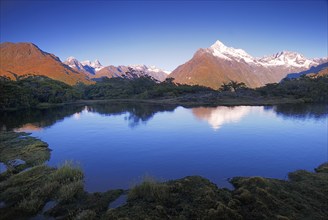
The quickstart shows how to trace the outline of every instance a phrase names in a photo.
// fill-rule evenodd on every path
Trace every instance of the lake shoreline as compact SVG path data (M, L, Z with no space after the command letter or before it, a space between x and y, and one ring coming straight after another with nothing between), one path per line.
M188 107L209 106L207 107L222 106L268 106L284 104L298 104L311 103L306 100L302 99L288 98L258 98L256 99L248 97L249 98L241 97L229 97L211 98L201 96L197 97L181 96L181 97L161 99L140 99L136 98L118 99L110 99L88 100L79 100L71 102L57 103L41 103L35 106L28 108L11 108L1 109L0 111L15 111L25 109L43 109L61 106L72 105L84 105L102 103L113 103L117 102L126 103L142 103L149 104L170 105Z
M26 133L0 132L1 162L7 165L8 170L0 174L0 202L4 205L0 209L0 214L5 218L25 217L39 214L45 205L51 202L57 204L42 214L53 217L88 217L88 219L118 219L122 218L135 219L149 218L164 219L182 216L186 218L197 217L232 219L271 218L284 219L313 217L317 219L323 219L328 216L327 201L328 194L324 186L328 184L328 163L323 164L316 168L314 172L299 170L288 174L288 180L282 180L258 177L235 177L229 180L236 189L231 190L218 187L207 179L199 176L190 176L175 180L159 182L153 179L146 179L141 183L128 191L120 190L111 190L101 193L89 193L83 190L83 174L79 167L69 164L65 164L58 168L53 168L43 164L50 156L50 150L48 144ZM107 209L109 205L123 194L128 194L126 204L113 209ZM20 164L13 165L12 160L22 160ZM22 186L29 187L21 191ZM28 154L22 152L34 152ZM20 155L26 155L22 159Z

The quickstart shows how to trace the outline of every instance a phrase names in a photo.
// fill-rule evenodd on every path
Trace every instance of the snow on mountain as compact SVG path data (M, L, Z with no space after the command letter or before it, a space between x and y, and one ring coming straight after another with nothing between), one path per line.
M114 67L116 66L109 66L105 67L96 59L93 63L89 60L84 61L80 62L75 58L71 56L72 57L68 57L64 63L70 67L76 70L86 73L89 77L94 78L108 77L109 78L113 77L134 78L144 76L149 76L158 81L164 81L170 72L168 71L164 71L154 66L138 65L120 66Z
M312 60L306 58L302 55L298 53L294 52L287 51L283 51L273 55L264 57L259 59L259 63L265 66L280 66L293 67L308 68L312 66L318 65L319 63Z
M143 65L137 64L139 65L129 65L129 67L133 68L133 69L145 71L148 72L146 71L153 72L163 72L168 74L171 72L163 70L156 67L157 66L151 66Z
M156 66L138 65L130 65L127 67L129 67L135 70L144 72L146 75L150 76L159 81L164 81L169 73L170 73L169 71L165 71L156 67Z
M197 50L193 57L185 63L177 67L170 75L176 83L192 85L201 85L217 89L224 83L226 83L232 80L234 81L243 82L249 87L254 88L263 86L269 83L276 83L280 81L290 73L295 73L306 70L313 66L316 66L325 61L325 58L313 59L309 59L296 52L284 51L268 56L260 58L253 57L244 50L226 46L221 41L216 41L213 45L208 48Z
M248 63L254 63L255 61L255 59L250 55L243 50L241 49L237 49L230 47L228 47L218 40L209 48L208 47L208 51L212 53L214 56L228 60L235 60L239 61L243 60Z
M257 58L253 57L243 50L241 49L236 49L232 47L228 47L218 40L211 47L207 49L212 55L223 59L230 60L234 60L239 62L244 61L249 64L254 64L264 66L266 67L277 66L293 67L300 68L308 68L320 64L320 63L316 61L321 59L313 59L313 60L305 58L304 56L296 52L284 51L268 56L263 57L261 58Z
M84 69L83 65L75 58L71 56L72 57L68 57L64 63L65 64L74 69L81 71L85 70Z
M71 56L72 57L68 57L64 63L65 64L76 70L84 72L88 74L94 75L95 73L103 68L104 68L99 61L100 60L96 60L93 62L89 61L89 60L81 62L80 62L75 58Z
M328 61L328 57L323 57L325 58L313 58L312 61L320 64L327 63Z
M95 72L96 72L102 69L103 68L105 67L100 63L98 59L97 59L93 62L89 61L91 60L82 61L81 64L84 66L88 66L94 68Z

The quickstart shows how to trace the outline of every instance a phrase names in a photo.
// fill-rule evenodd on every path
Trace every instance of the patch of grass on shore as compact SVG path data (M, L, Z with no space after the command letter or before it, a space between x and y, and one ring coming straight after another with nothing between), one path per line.
M128 198L129 201L137 200L141 198L143 198L150 202L159 200L164 201L168 199L169 199L169 193L168 186L155 180L154 178L149 177L145 177L142 183L134 187L129 191Z
M171 181L161 183L146 181L135 187L130 191L127 205L108 211L103 219L228 219L318 219L327 219L328 215L328 163L320 165L314 172L301 170L290 173L288 181L258 177L235 177L231 181L235 188L234 190L221 189L206 179L201 177L193 176Z
M16 168L14 173L9 169L0 175L0 202L4 202L5 207L0 208L0 219L10 219L25 218L35 215L41 211L45 204L49 201L56 201L57 205L46 213L56 217L62 217L67 218L74 216L81 218L87 216L93 216L96 212L98 216L107 210L108 205L122 194L124 190L114 190L103 193L96 193L90 194L84 191L84 187L83 180L84 176L81 168L72 162L66 162L57 168L53 168L43 164L45 157L50 151L47 144L35 138L29 136L25 133L1 132L0 134L1 146L0 144L1 153L0 162L7 163L7 161L19 158L25 160L26 164L29 169L24 170Z
M46 161L50 159L50 149L48 148L48 144L44 142L33 137L29 136L29 134L23 132L19 133L11 132L0 132L0 161L4 163L7 166L8 170L7 172L16 173L26 168L42 164ZM24 161L24 163L17 166L13 166L11 162L18 159Z

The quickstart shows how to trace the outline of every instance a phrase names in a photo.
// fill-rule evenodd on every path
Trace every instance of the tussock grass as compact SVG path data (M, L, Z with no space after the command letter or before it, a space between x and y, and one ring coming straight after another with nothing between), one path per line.
M19 202L17 206L18 210L19 210L25 213L29 213L34 214L38 212L43 206L45 203L46 202L39 197L34 195L29 196L31 197L25 198Z
M79 213L75 216L74 220L90 220L97 219L97 215L95 211L91 210L83 210L83 211Z
M11 132L0 132L0 161L6 164L8 168L7 172L12 173L16 173L28 167L30 167L43 164L46 161L50 159L50 149L48 148L48 144L44 142L33 137L29 136L29 134L23 132L19 133ZM12 167L9 162L10 160L20 159L26 162L26 163L17 167Z
M35 191L39 191L43 186L49 179L48 175L53 172L53 168L48 167L44 165L40 165L34 167L28 171L19 173L11 176L5 181L0 182L0 199L10 203L19 201L25 198L29 197L29 195ZM49 191L44 194L49 195Z
M130 200L143 199L147 201L156 201L158 200L163 201L169 198L169 189L167 185L159 182L154 179L154 178L147 176L146 176L141 184L137 185L130 190L128 194L128 200Z
M70 183L63 185L60 189L58 193L58 197L59 201L63 202L67 202L72 201L84 192L83 189L83 182L80 180L76 181L74 181Z
M75 164L71 161L65 161L63 165L59 166L59 168L52 174L51 179L60 183L63 184L74 181L78 181L82 180L84 176L81 168L76 164Z

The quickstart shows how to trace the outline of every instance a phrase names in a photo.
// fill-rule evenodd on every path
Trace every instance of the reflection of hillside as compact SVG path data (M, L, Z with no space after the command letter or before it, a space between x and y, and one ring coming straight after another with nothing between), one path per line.
M204 107L194 108L193 107L192 112L196 118L207 121L212 127L212 128L216 130L220 128L223 124L237 122L242 118L247 115L250 111L251 107L244 106L232 107L227 107L221 106L216 108L208 107Z
M313 118L317 119L321 118L326 117L328 116L328 106L324 104L294 104L292 105L279 105L272 107L274 111L279 116L286 118L293 118L302 119ZM266 108L269 109L271 108Z
M58 121L77 112L79 112L84 108L81 106L60 106L62 107L57 107L46 109L26 109L17 111L7 112L1 112L0 117L0 130L11 130L15 128L20 129L18 128L24 127L29 129L26 130L32 131L31 127L38 128L42 128L47 127L52 125Z
M134 127L138 125L142 122L145 122L151 119L157 112L172 111L176 108L176 106L168 105L163 105L143 103L110 103L106 104L99 104L93 105L87 109L90 111L95 112L96 112L100 114L111 116L109 115L118 115L124 113L128 113L129 115L127 118L130 127Z
M14 129L15 132L26 132L39 131L43 129L43 128L33 124L29 123L25 124L21 126L18 128Z
M119 115L124 113L128 113L128 117L126 118L129 122L129 126L134 127L141 123L150 120L157 112L172 111L177 107L173 106L138 103L105 103L103 104L94 104L87 107L83 106L64 106L46 109L23 110L11 112L3 112L0 116L0 130L10 130L14 129L17 131L25 131L30 132L50 126L60 120L64 119L65 117L73 115L74 118L78 120L82 114L90 113L91 114L98 113L104 115Z

